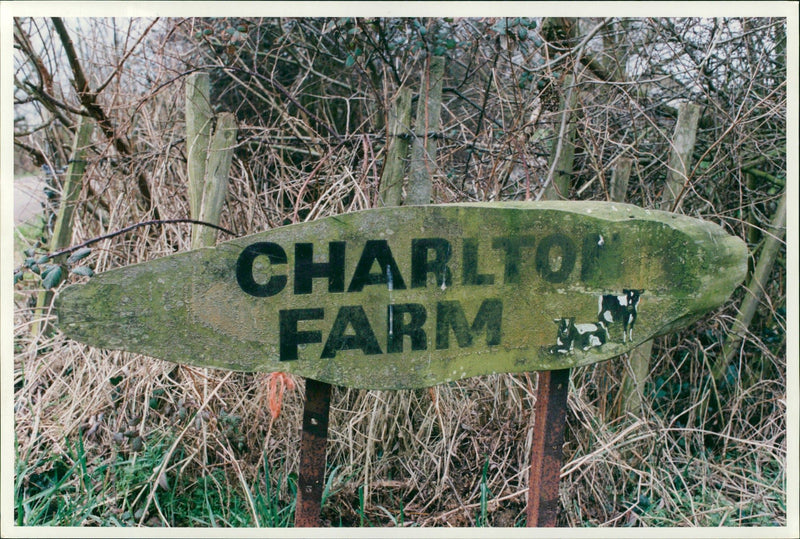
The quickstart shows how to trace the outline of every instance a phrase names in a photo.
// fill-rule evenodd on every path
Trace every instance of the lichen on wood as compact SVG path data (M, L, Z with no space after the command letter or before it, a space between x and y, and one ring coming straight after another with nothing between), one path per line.
M70 337L97 347L127 350L181 363L246 371L285 371L330 383L361 388L392 389L424 387L476 375L569 368L612 358L653 336L669 332L723 303L744 277L747 253L743 241L728 235L717 225L688 217L621 204L594 202L510 202L385 208L347 214L289 226L97 275L88 283L63 289L57 304L59 327ZM642 292L631 340L622 338L622 325L605 321L608 337L599 344L584 337L559 348L557 319L571 319L576 332L598 323L601 297L623 294L627 288Z

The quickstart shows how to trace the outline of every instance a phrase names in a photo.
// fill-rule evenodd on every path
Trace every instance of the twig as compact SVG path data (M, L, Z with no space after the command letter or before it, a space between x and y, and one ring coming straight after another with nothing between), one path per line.
M50 259L63 255L68 254L93 244L125 233L137 228L145 226L156 225L186 223L208 226L235 237L239 235L238 234L220 226L206 222L192 219L168 219L164 220L151 220L138 223L128 226L116 231L90 239L80 244L75 245L47 254ZM16 271L20 271L19 267Z

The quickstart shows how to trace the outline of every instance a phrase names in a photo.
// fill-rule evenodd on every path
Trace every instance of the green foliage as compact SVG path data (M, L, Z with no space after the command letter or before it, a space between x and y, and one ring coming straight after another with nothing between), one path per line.
M480 484L480 490L479 513L476 519L476 525L479 527L489 526L488 515L488 500L491 495L488 486L488 472L490 460L488 456L487 456L482 469Z
M48 265L41 271L42 283L43 287L48 290L55 288L61 281L63 271L60 265Z
M152 439L138 454L126 456L119 452L110 464L92 465L80 436L74 441L67 440L65 454L53 454L30 464L20 457L16 458L15 507L15 523L20 526L132 526L143 520L150 526L164 524L151 504L146 515L147 498L154 482L153 473L159 469L171 441L167 439ZM243 486L231 484L224 470L218 468L198 477L188 474L180 475L171 488L163 488L163 481L156 489L155 502L171 527L256 527L252 508L256 510L259 526L287 527L293 524L297 480L280 475L272 479L269 466L264 464L262 480L247 488L253 495L243 492ZM278 493L281 481L288 485L289 499L281 500Z
M76 266L70 270L72 274L88 277L92 277L94 274L93 270L87 266Z
M83 259L92 253L92 249L88 247L84 247L77 250L70 255L67 260L68 264L73 264Z
M89 256L92 252L92 248L84 247L73 252L67 259L65 264L47 263L53 258L49 252L37 256L34 249L26 249L25 253L27 257L21 266L14 271L14 284L18 284L24 280L26 270L37 276L42 287L47 290L51 290L57 287L65 278L64 270L67 269L72 274L77 276L90 277L94 276L94 270L88 266L75 264Z

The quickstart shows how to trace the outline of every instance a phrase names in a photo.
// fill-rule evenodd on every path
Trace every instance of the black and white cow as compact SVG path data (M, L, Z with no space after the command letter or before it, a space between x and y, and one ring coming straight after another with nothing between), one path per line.
M564 354L570 352L576 347L584 351L600 346L608 341L608 332L603 321L598 321L597 323L579 324L574 324L574 318L562 318L554 320L558 327L556 345L551 347L551 352Z
M629 338L632 342L632 335L633 329L637 316L637 309L640 297L644 290L627 289L623 289L623 295L603 295L599 297L599 305L598 320L606 324L619 323L623 323L623 342L626 342Z

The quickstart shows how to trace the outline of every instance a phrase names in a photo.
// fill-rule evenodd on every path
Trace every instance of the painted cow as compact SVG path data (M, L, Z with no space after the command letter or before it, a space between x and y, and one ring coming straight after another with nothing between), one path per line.
M576 347L584 351L600 346L608 341L608 333L607 329L601 320L596 323L574 324L574 318L561 318L554 320L558 327L556 345L551 347L551 352L564 354L570 352Z
M623 343L629 339L633 340L632 334L634 325L637 317L637 310L640 297L644 290L627 289L623 289L623 295L604 295L600 296L598 301L599 305L598 320L606 324L619 323L621 322L623 326Z

